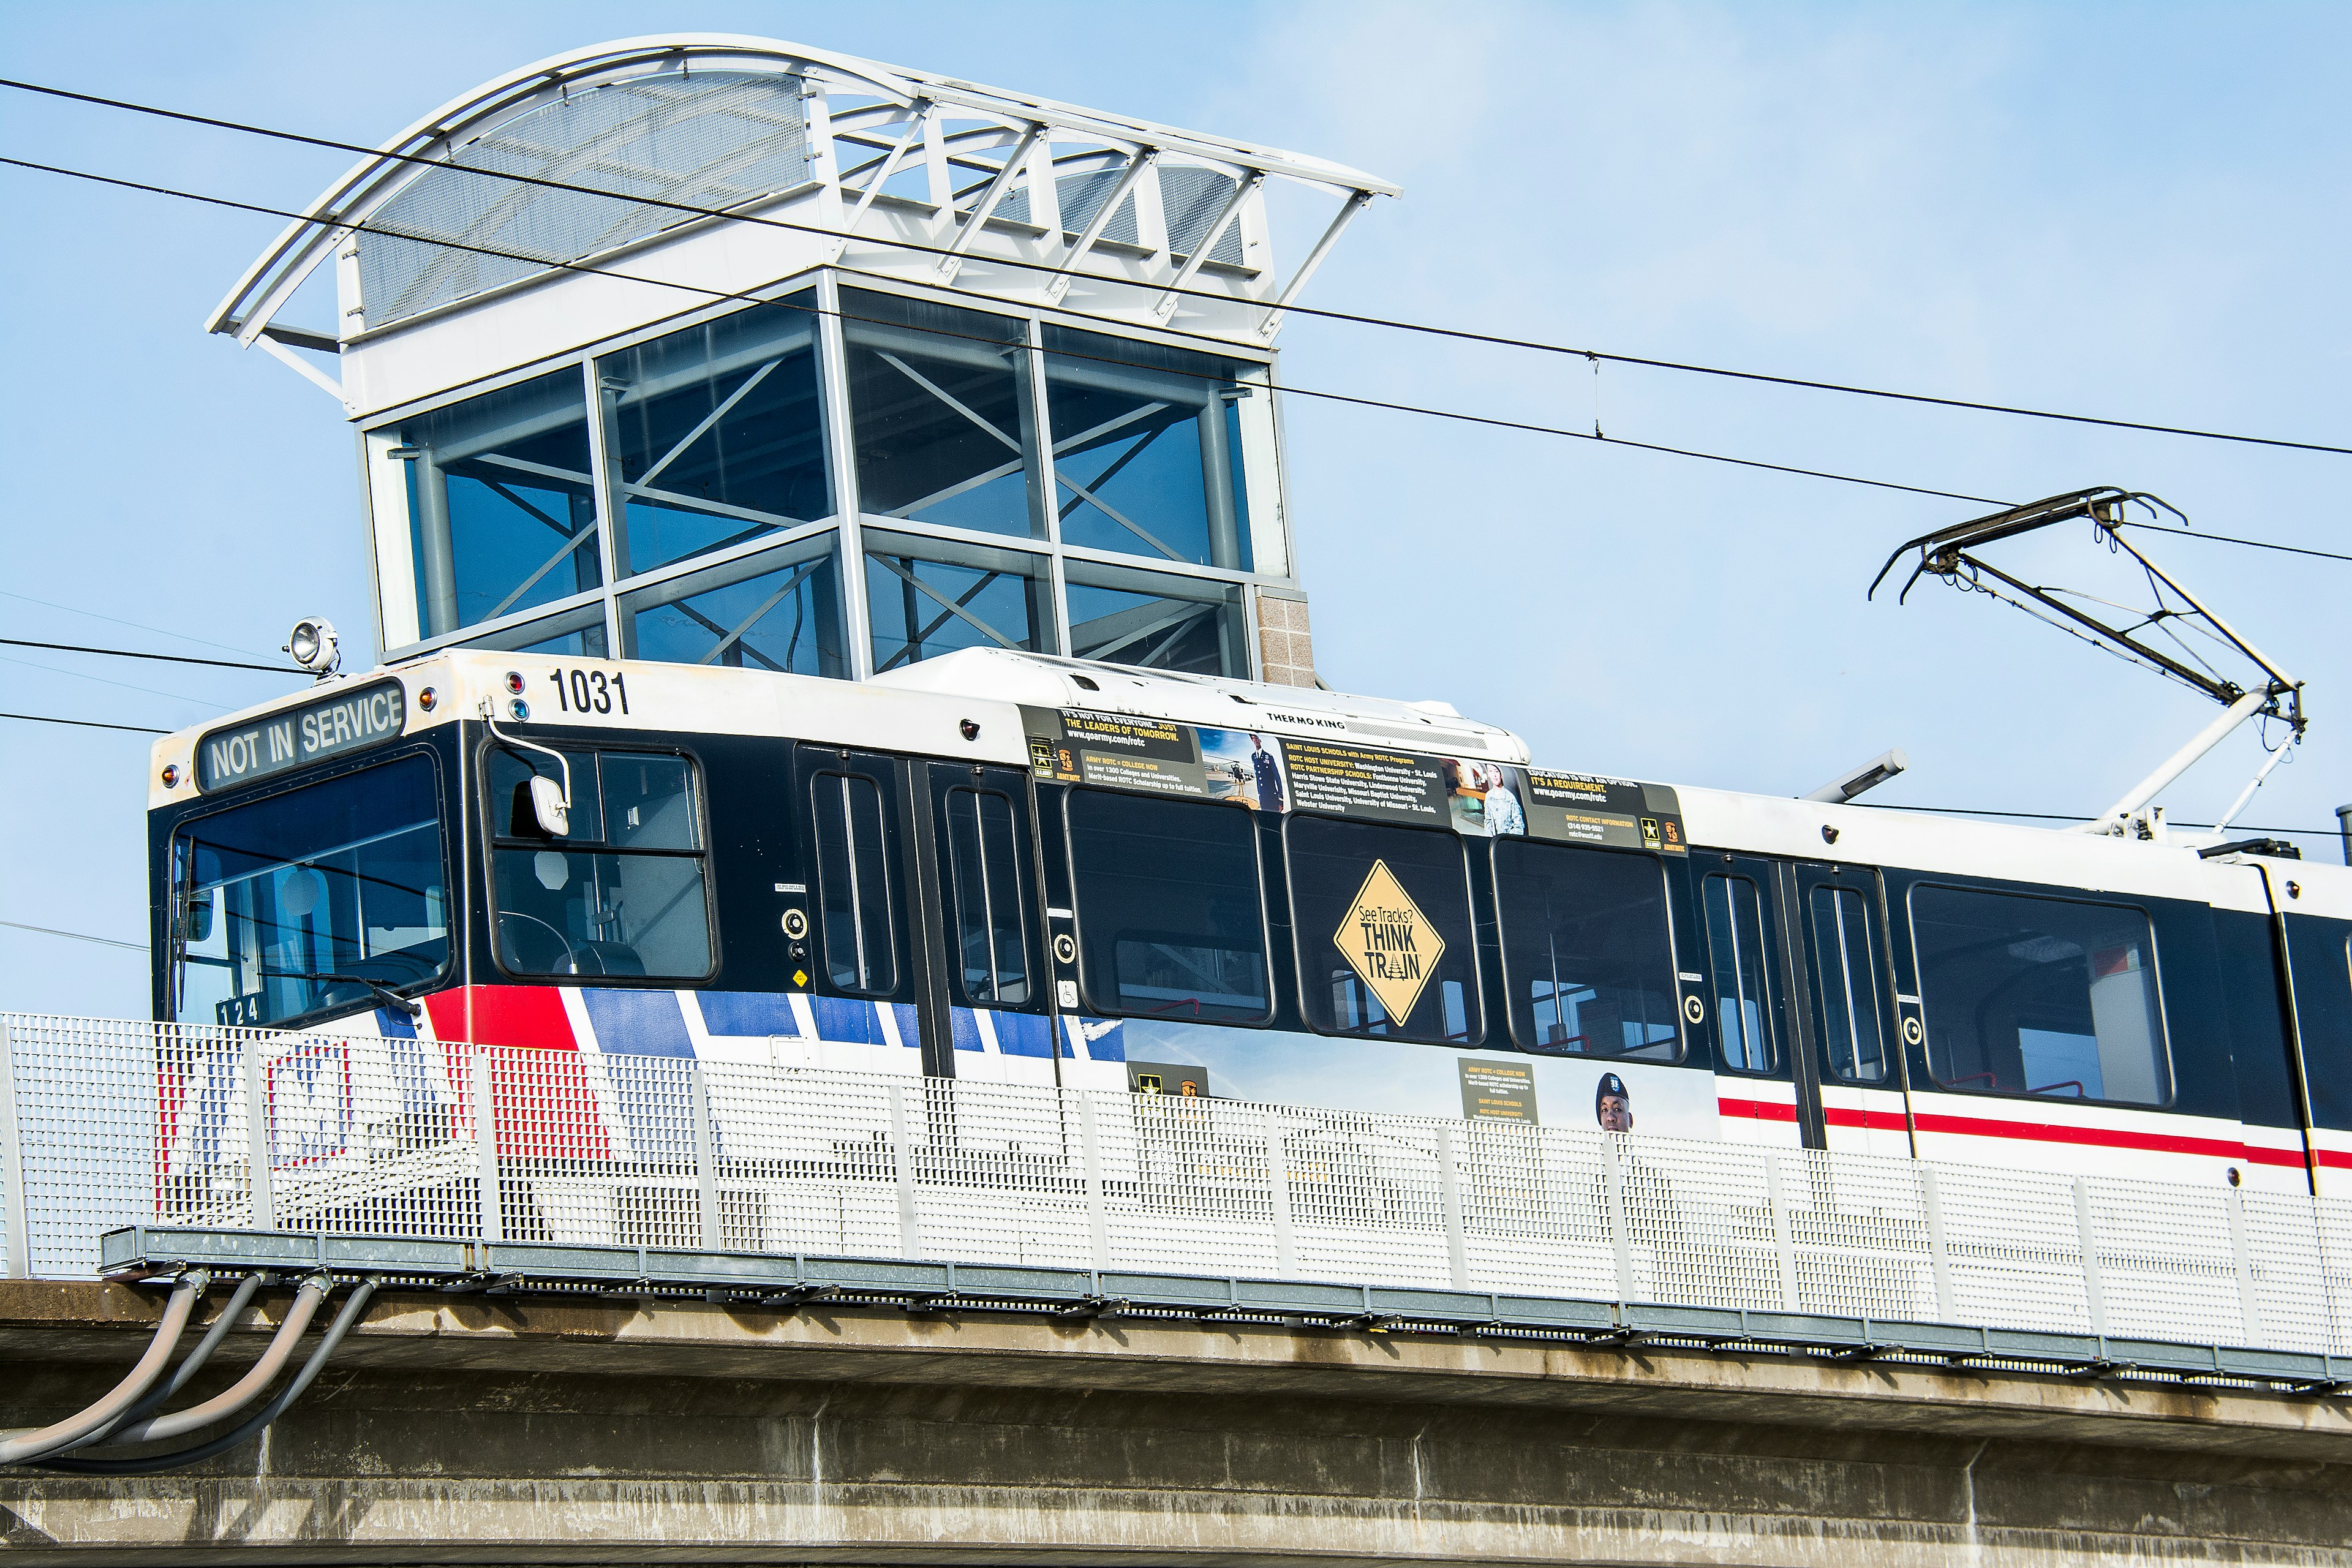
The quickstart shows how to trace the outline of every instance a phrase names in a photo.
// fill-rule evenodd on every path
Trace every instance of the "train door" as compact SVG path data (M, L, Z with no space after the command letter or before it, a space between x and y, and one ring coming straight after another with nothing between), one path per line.
M1888 977L1890 973L1878 875L1870 868L1801 862L1787 868L1791 913L1800 939L1790 943L1805 973L1806 1031L1812 1038L1811 1065L1822 1108L1826 1148L1906 1158L1912 1152L1896 1037L1899 1026Z
M786 891L808 900L805 910L786 910L785 930L797 952L805 948L813 1007L798 1065L938 1073L951 1071L944 1029L927 1000L939 967L908 934L923 927L919 900L926 887L909 824L910 763L887 755L804 743L796 747L793 781L803 824L803 861L812 878L808 886Z
M2297 868L2263 865L2284 931L2302 1084L2308 1110L2311 1172L2315 1190L2322 1196L2352 1197L2352 890L2340 877L2298 875Z
M1794 1071L1801 1054L1792 1045L1791 984L1783 939L1780 863L1762 858L1695 849L1691 857L1691 873L1696 878L1708 981L1714 996L1717 1101L1723 1138L1730 1142L1787 1146L1819 1146L1818 1106Z
M924 763L933 848L931 877L939 916L935 929L955 1076L1003 1081L1056 1083L1056 1052L1051 1018L1027 775L1018 769L950 763Z

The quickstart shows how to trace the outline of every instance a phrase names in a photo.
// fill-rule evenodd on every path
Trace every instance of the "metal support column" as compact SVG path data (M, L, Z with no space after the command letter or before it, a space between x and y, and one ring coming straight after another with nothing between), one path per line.
M1455 1289L1468 1289L1469 1279L1462 1196L1456 1161L1454 1128L1441 1121L1436 1131L1436 1151L1442 1214L1446 1235L1451 1284Z
M501 1189L498 1160L491 1066L488 1050L478 1045L469 1047L469 1079L478 1190L478 1223L481 1240L490 1243L503 1241Z
M1768 1200L1771 1212L1783 1310L1794 1313L1801 1310L1791 1228L1780 1176L1781 1157L1769 1152L1766 1157Z
M2262 1345L2264 1332L2258 1284L2252 1255L2244 1212L2244 1195L2241 1189L2231 1187L2226 1194L2228 1219L2237 1277L2246 1345Z
M1619 1301L1633 1300L1635 1280L1631 1250L1627 1207L1623 1191L1622 1134L1604 1133L1604 1180L1605 1196L1613 1248Z
M2104 1338L2107 1332L2097 1239L2086 1178L2076 1176L2073 1182L2078 1228L2078 1234L2091 1332Z
M1947 1322L1957 1321L1957 1308L1936 1172L1933 1166L1922 1165L1918 1170L1928 1238L1932 1276L1938 1320Z
M910 1134L906 1086L893 1083L888 1089L893 1162L896 1183L902 1258L913 1259L923 1256L914 1168L914 1150ZM919 1083L914 1092L925 1092Z
M719 1201L718 1148L704 1064L697 1060L689 1062L689 1105L696 1159L699 1245L706 1251L722 1250L724 1246Z
M1083 1090L1071 1091L1078 1104L1086 1199L1093 1268L1099 1271L1111 1267L1107 1220L1104 1205L1101 1146L1095 1096Z
M244 1079L249 1205L254 1227L258 1230L276 1229L266 1072L262 1039L256 1034L248 1033L243 1041L241 1053Z
M0 1022L0 1226L5 1226L5 1258L0 1259L0 1276L21 1279L31 1278L31 1255L21 1128L16 1109L13 1033L5 1022Z
M1298 1268L1291 1208L1290 1180L1283 1129L1279 1113L1270 1110L1266 1114L1265 1157L1278 1273L1285 1278L1296 1278Z

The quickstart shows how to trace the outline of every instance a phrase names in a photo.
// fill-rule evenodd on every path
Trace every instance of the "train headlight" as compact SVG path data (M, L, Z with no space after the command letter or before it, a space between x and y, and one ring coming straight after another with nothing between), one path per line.
M340 654L337 636L331 623L322 617L308 617L296 623L282 651L289 655L297 665L322 679L335 673L340 665Z

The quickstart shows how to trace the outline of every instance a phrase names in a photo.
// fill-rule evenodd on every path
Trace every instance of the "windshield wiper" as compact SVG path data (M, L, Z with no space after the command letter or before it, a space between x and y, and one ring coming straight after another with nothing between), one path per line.
M313 981L361 984L383 1004L404 1013L413 1020L423 1016L424 1009L420 1004L400 995L375 980L352 974L299 971L266 971L278 976Z

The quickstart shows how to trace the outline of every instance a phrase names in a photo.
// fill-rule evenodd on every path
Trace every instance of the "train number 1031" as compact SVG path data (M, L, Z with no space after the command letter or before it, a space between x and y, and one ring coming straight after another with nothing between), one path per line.
M557 696L560 710L566 712L608 714L616 710L625 716L630 712L624 674L614 672L557 669L548 676Z

